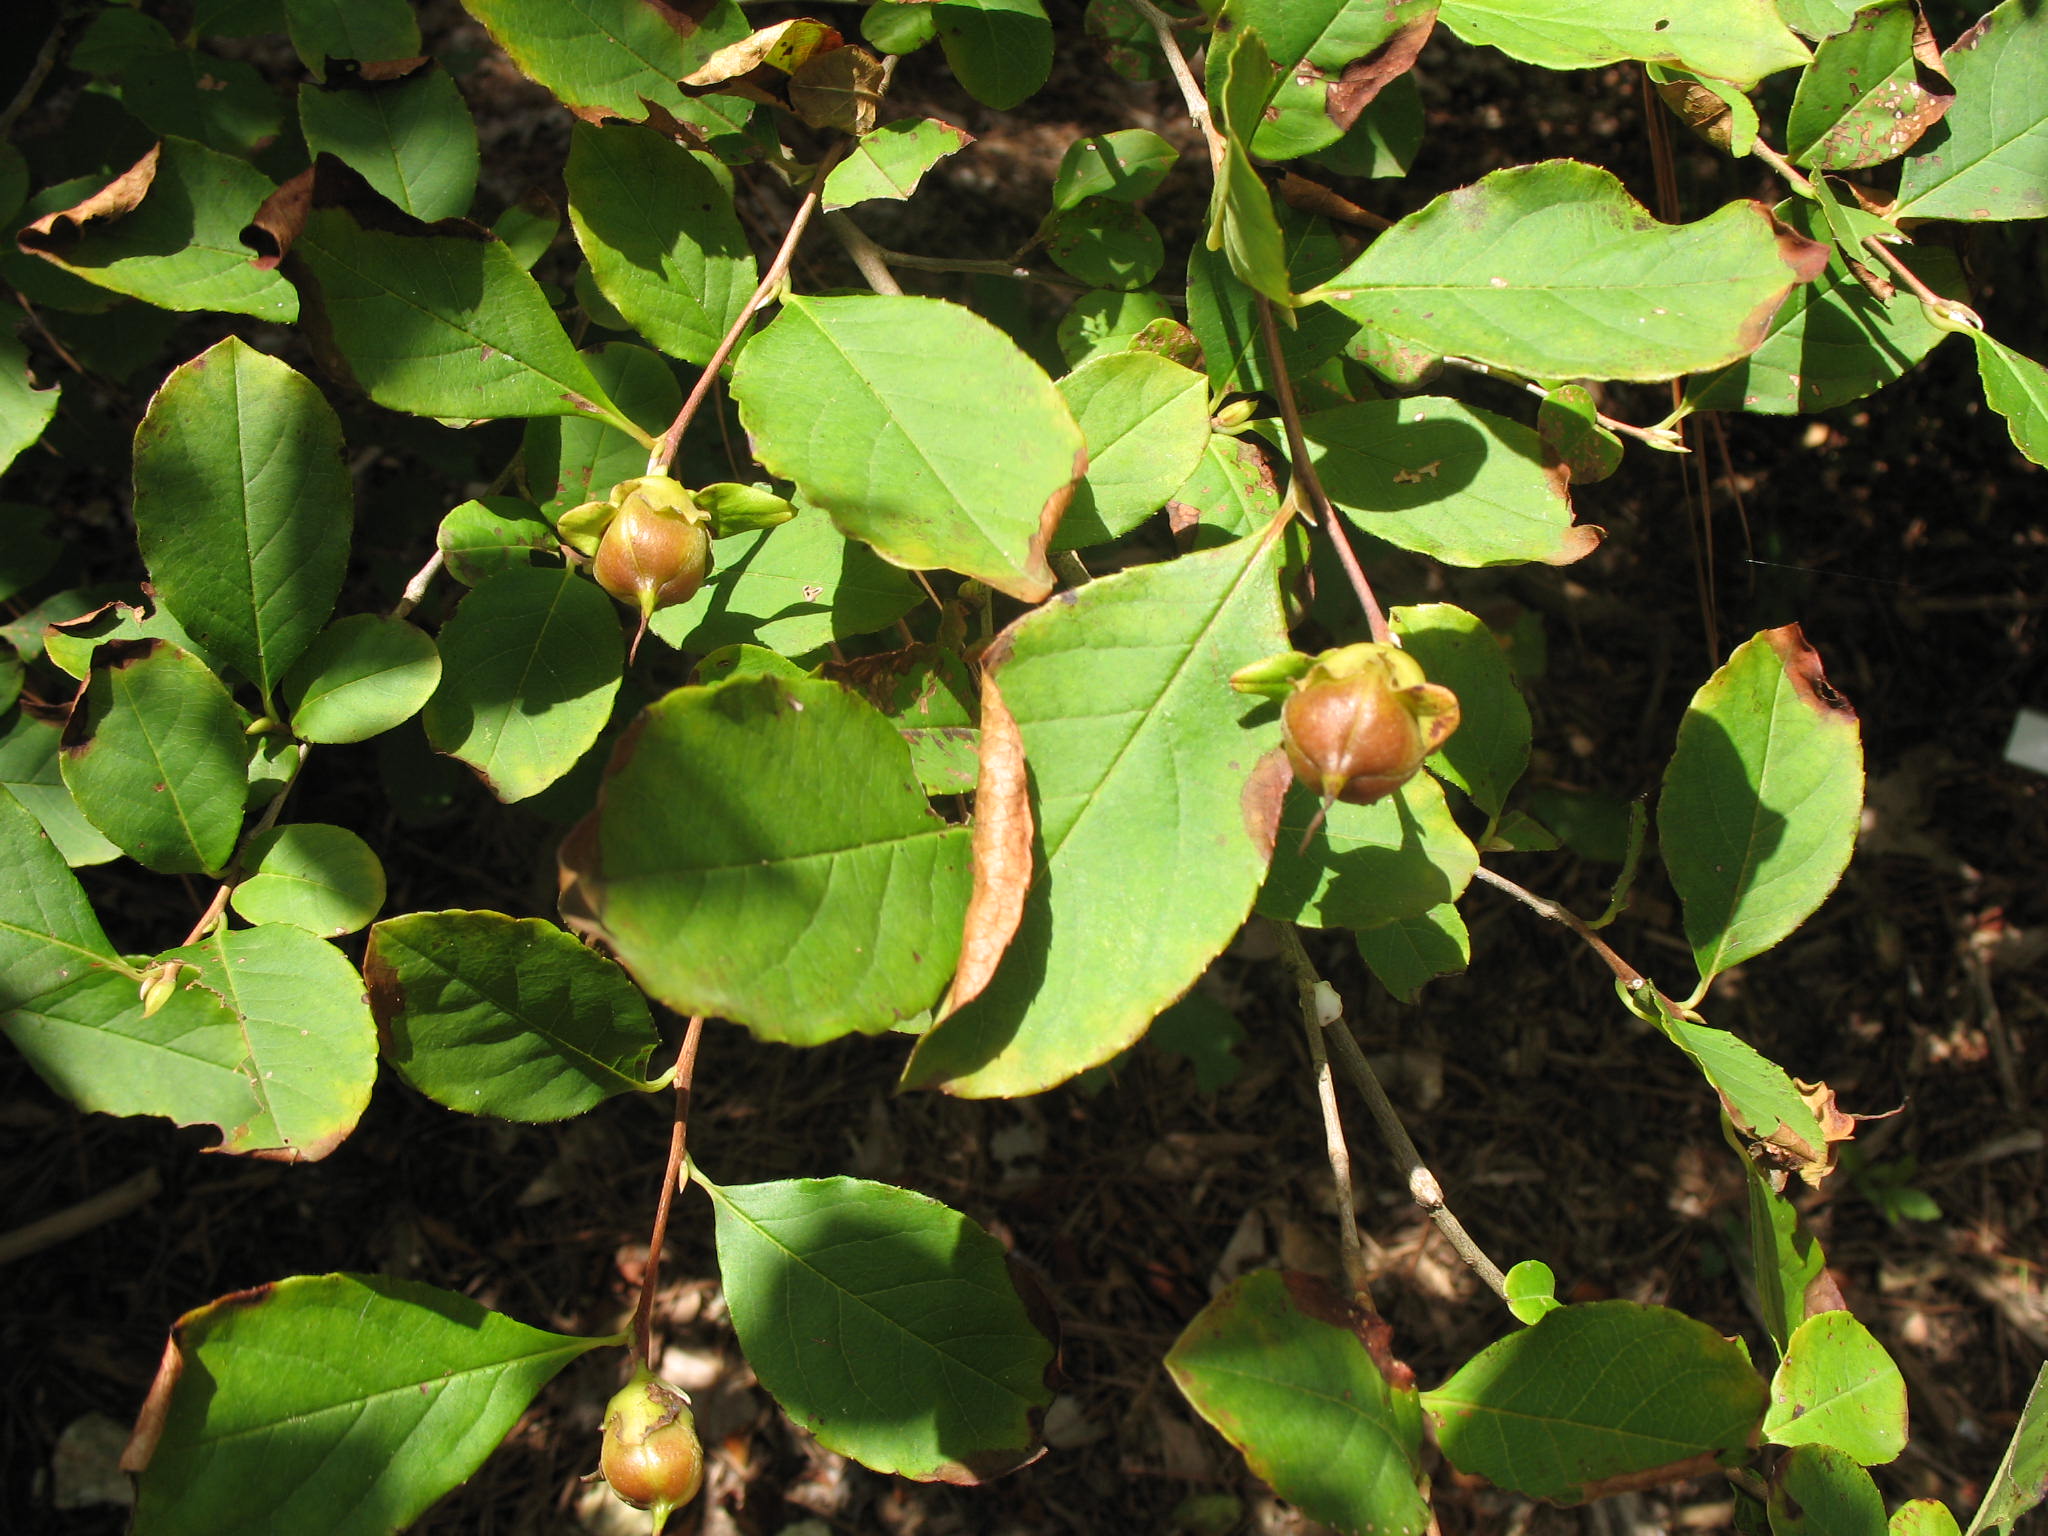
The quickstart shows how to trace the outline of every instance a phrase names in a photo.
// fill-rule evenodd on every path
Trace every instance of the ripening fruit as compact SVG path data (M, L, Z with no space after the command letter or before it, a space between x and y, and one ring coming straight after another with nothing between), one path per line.
M640 614L629 660L635 655L654 611L689 600L698 591L712 568L711 540L703 515L680 484L666 477L649 476L616 488L617 510L606 527L592 563L592 575L605 591Z
M686 1395L664 1383L642 1365L631 1381L608 1402L603 1422L601 1474L619 1498L633 1507L652 1511L657 1536L670 1513L696 1496L704 1476L702 1451Z
M1450 689L1428 682L1418 662L1397 646L1368 643L1342 647L1322 654L1295 683L1282 708L1283 744L1298 781L1329 800L1368 805L1401 787L1458 727L1459 703Z

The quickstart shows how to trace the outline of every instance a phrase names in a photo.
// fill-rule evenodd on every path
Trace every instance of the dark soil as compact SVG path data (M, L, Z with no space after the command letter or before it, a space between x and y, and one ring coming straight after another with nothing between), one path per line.
M1705 442L1714 500L1706 531L1676 461L1632 446L1621 473L1577 496L1608 542L1581 566L1497 574L1384 564L1383 594L1540 618L1548 670L1532 684L1538 779L1627 799L1653 790L1688 696L1732 643L1796 619L1862 717L1871 780L1866 839L1839 892L1795 938L1720 982L1705 1011L1861 1114L1863 1169L1802 1198L1847 1299L1908 1375L1915 1433L1904 1458L1875 1472L1888 1499L1940 1496L1967 1521L2048 1347L2042 1215L2048 1003L2048 781L2002 760L2017 709L2047 703L2048 479L2015 453L1958 340L1882 396L1812 418L1722 417ZM1008 1243L1058 1304L1066 1384L1043 1460L989 1490L967 1491L883 1479L816 1447L752 1384L719 1304L706 1203L683 1200L667 1251L660 1321L712 1452L707 1497L672 1530L899 1532L1169 1531L1198 1495L1238 1496L1244 1530L1302 1530L1177 1396L1159 1358L1223 1277L1271 1263L1335 1275L1331 1182L1294 996L1267 935L1251 929L1203 982L1245 1029L1236 1082L1203 1094L1184 1060L1141 1047L1102 1081L1017 1102L972 1104L894 1091L906 1044L889 1036L796 1053L714 1024L700 1060L691 1150L726 1181L849 1173L903 1183L957 1205ZM149 1172L161 1188L123 1216L5 1269L0 1344L9 1384L0 1419L0 1525L81 1536L123 1528L112 1506L56 1513L47 1499L57 1437L86 1414L130 1421L177 1316L226 1292L293 1274L362 1269L421 1279L564 1332L614 1332L631 1313L668 1132L666 1102L616 1102L561 1128L506 1126L447 1114L386 1075L358 1132L323 1163L292 1167L209 1156L204 1134L74 1112L11 1055L0 1057L0 1233ZM1761 1324L1743 1298L1743 1179L1697 1073L1616 1004L1609 974L1563 931L1482 887L1467 898L1474 968L1400 1008L1370 981L1345 934L1308 935L1457 1213L1497 1262L1542 1257L1573 1301L1615 1296L1676 1306L1760 1348ZM902 98L981 134L908 209L863 222L890 248L1002 256L1031 234L1060 152L1075 134L1143 123L1192 143L1171 85L1132 86L1079 50L1019 115L976 108L921 54L897 78ZM1420 63L1431 137L1408 182L1339 184L1356 201L1393 216L1497 166L1562 154L1606 163L1652 201L1651 161L1633 69L1550 76L1439 36ZM362 828L390 865L392 911L463 907L552 916L554 823L494 803L461 773L395 816L369 746L316 753L294 813ZM8 478L12 499L61 506L72 577L134 579L125 469L92 446L103 422L122 440L157 377L228 328L206 317L166 325L148 353L70 381L59 431ZM345 406L363 513L353 606L384 607L429 550L435 517L496 473L516 434L465 434ZM620 1531L578 1481L596 1466L596 1420L621 1364L604 1350L562 1375L483 1470L417 1527L432 1532ZM1422 1383L1431 1385L1510 1324L1417 1210L1359 1109L1353 1137L1376 1298ZM480 59L461 79L485 125L488 201L558 182L566 117L485 50L481 31L439 0L426 8L430 45ZM1714 1480L1560 1512L1462 1482L1443 1470L1435 1494L1445 1531L1708 1530L1729 1523L1729 1487ZM1967 231L1974 299L1995 335L2048 356L2047 249L2033 228ZM177 942L211 892L116 867L86 877L111 931L136 951ZM1640 969L1676 984L1690 976L1675 900L1651 873L1609 937ZM23 138L41 184L99 153L68 126L79 98L60 70ZM1686 214L1770 189L1756 167L1680 143L1675 160ZM1547 853L1499 857L1514 879L1588 913L1604 905L1609 868ZM1205 194L1192 169L1151 211L1182 242ZM830 241L814 238L797 273L806 288L859 282ZM1040 323L1058 315L1064 289L1011 287L999 300ZM1669 398L1648 389L1612 391L1612 414L1654 422ZM1891 1220L1881 1199L1897 1183L1925 1192L1938 1216ZM787 202L749 193L757 235L776 238ZM1481 404L1526 409L1490 382L1450 381ZM923 289L995 298L997 285L933 276ZM1078 37L1078 6L1053 7L1062 37Z

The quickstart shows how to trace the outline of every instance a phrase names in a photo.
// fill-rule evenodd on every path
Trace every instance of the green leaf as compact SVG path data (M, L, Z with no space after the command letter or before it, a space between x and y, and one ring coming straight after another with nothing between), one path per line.
M1792 1201L1751 1158L1742 1157L1746 1178L1751 1273L1757 1285L1758 1309L1777 1352L1782 1356L1794 1332L1819 1308L1834 1304L1831 1298L1810 1300L1818 1283L1833 1288L1827 1280L1825 1255Z
M1883 1498L1869 1474L1848 1455L1830 1446L1808 1444L1795 1447L1776 1467L1770 1485L1769 1514L1772 1536L1886 1536L1887 1528Z
M404 0L283 0L287 28L295 53L316 78L322 76L329 58L360 63L406 59L421 53L421 35L411 6Z
M1039 0L943 0L933 6L933 24L948 64L963 89L982 105L1005 112L1035 94L1049 76L1053 55L1053 29Z
M1078 367L1096 357L1128 349L1132 340L1155 320L1171 318L1171 308L1152 291L1098 290L1083 293L1057 325L1057 338L1061 353L1070 367Z
M1303 836L1322 808L1319 798L1302 786L1292 784L1282 810L1269 877L1258 895L1258 910L1267 917L1314 927L1364 929L1421 916L1461 895L1479 864L1477 851L1452 818L1439 783L1424 773L1371 806L1335 802L1303 849Z
M1305 416L1301 427L1327 494L1362 532L1449 564L1476 567L1537 561L1562 565L1584 557L1598 545L1602 530L1574 523L1564 472L1546 464L1540 438L1521 424L1444 397L1421 396L1363 402Z
M822 513L812 508L788 523L718 542L713 575L690 601L657 611L649 628L676 649L700 654L732 644L758 644L798 657L834 642L882 629L915 607L922 596L912 577L862 544L846 539Z
M1973 329L1967 332L1976 349L1978 366L1988 405L2006 419L2007 429L2017 449L2036 464L2048 465L2048 369L1983 333Z
M1462 972L1470 961L1470 940L1465 924L1454 903L1443 903L1422 914L1358 931L1355 938L1362 958L1378 980L1397 1000L1411 1005L1429 980Z
M523 436L523 466L530 492L551 519L558 521L563 513L583 503L607 499L616 483L645 474L648 456L645 444L595 418L571 416L530 420ZM682 392L668 362L647 348L624 342L609 342L581 353L591 373L626 417L653 437L665 431L682 404Z
M328 86L303 85L298 96L300 121L309 154L331 153L357 171L379 192L410 215L427 222L465 215L475 194L479 157L476 129L460 91L447 73L430 63L397 80L329 82ZM409 57L414 51L377 57Z
M1434 27L1437 0L1234 0L1229 12L1236 23L1256 29L1267 46L1281 79L1248 144L1253 153L1266 160L1286 159L1320 150L1337 142L1386 83L1403 75Z
M1777 7L1784 21L1803 36L1819 41L1848 27L1858 6L1855 0L1777 0Z
M1271 57L1255 30L1242 26L1219 34L1211 44L1207 69L1212 116L1225 141L1224 155L1214 180L1206 246L1223 254L1233 275L1249 289L1284 307L1294 304L1286 242L1266 186L1249 157L1248 146L1274 88Z
M789 479L849 537L862 539L895 565L956 570L1029 603L1043 599L1053 587L1044 546L1083 466L1083 436L1051 380L999 330L963 308L931 298L877 297L789 298L774 321L749 344L734 371L731 389L760 461L774 474Z
M58 759L60 726L18 711L0 732L0 787L11 793L39 821L63 860L72 867L103 863L120 856L120 851L85 820L62 780Z
M1785 1071L1732 1033L1679 1018L1660 1008L1660 1028L1689 1056L1722 1100L1723 1109L1738 1131L1749 1139L1768 1142L1810 1162L1819 1163L1826 1156L1826 1135L1815 1113Z
M394 410L449 419L591 414L627 428L568 339L538 286L507 248L478 231L478 238L366 230L344 211L330 208L312 212L291 254L315 284L332 337L355 379L376 402Z
M542 85L586 122L610 115L638 123L653 105L681 115L689 103L676 84L719 48L746 38L751 27L733 0L715 0L689 30L678 11L635 0L464 0L464 5L523 74Z
M930 644L916 644L899 651L827 668L825 673L858 688L895 725L910 748L917 779L928 794L972 795L979 775L976 681L959 654ZM706 669L700 669L700 681L714 680Z
M457 911L411 914L374 925L363 964L387 1060L414 1088L450 1109L529 1123L569 1119L618 1094L646 1090L647 1061L660 1040L644 998L620 968L550 923L487 912Z
M1053 1396L1046 1380L1054 1352L1012 1287L1002 1246L962 1214L914 1192L846 1177L721 1187L698 1178L714 1201L719 1269L732 1320L748 1362L785 1411L827 1446L878 1471L929 1481L976 1483L1022 1464L1036 1449L1036 1421Z
M866 702L830 682L755 676L677 690L648 709L614 754L597 808L564 845L565 915L574 927L601 937L646 991L679 1013L716 1015L747 1025L763 1038L812 1045L854 1030L878 1032L918 1013L936 998L955 966L970 877L967 831L937 819L911 771L908 749L894 727Z
M1554 1295L1555 1283L1554 1275L1549 1266L1538 1260L1524 1260L1515 1264L1504 1277L1504 1298L1518 1321L1530 1326L1561 1306Z
M570 219L600 290L647 339L667 354L700 365L707 363L758 284L755 262L734 209L728 177L712 158L686 149L650 129L623 125L599 127L580 122L573 128L567 172ZM649 197L649 187L662 187L662 196Z
M1599 1497L1609 1483L1638 1488L1650 1473L1682 1478L1743 1460L1765 1408L1765 1389L1741 1346L1682 1314L1624 1300L1560 1308L1482 1351L1422 1400L1445 1456L1456 1469L1533 1498L1571 1505Z
M1762 204L1732 203L1693 224L1673 226L1657 221L1604 169L1566 160L1495 171L1474 185L1438 198L1376 239L1355 262L1312 293L1361 323L1420 346L1537 377L1659 380L1726 365L1761 342L1774 312L1793 287L1817 276L1828 258L1825 247L1779 233Z
M984 662L1018 727L1031 773L1036 837L1020 926L986 989L922 1038L906 1069L906 1081L974 1098L1040 1092L1114 1056L1137 1040L1155 1015L1181 995L1241 926L1266 870L1273 822L1287 774L1269 705L1223 686L1230 673L1285 647L1276 583L1281 543L1277 534L1126 571L1087 584L1011 624Z
M1195 537L1199 545L1205 528L1224 539L1242 537L1265 527L1279 509L1279 493L1272 468L1256 444L1224 433L1210 433L1194 471L1172 495L1167 505L1170 520L1177 529L1191 522L1198 524Z
M2036 1377L2007 1448L1969 1528L1968 1536L2008 1536L2016 1521L2040 1504L2048 1493L2048 1366L2044 1366Z
M221 682L194 656L164 641L113 642L98 649L90 679L66 726L60 757L62 776L87 820L132 858L161 874L219 871L232 855L242 819L249 748L241 714Z
M933 40L936 30L929 5L899 4L893 0L878 0L863 12L861 23L861 37L877 51L888 55L900 55L912 52Z
M1086 136L1069 145L1055 175L1051 202L1056 210L1072 209L1088 198L1099 196L1134 203L1150 195L1179 162L1179 153L1168 141L1147 129L1137 128Z
M367 613L343 618L327 628L313 642L283 682L293 732L308 742L345 743L365 740L397 726L417 713L438 688L442 671L440 654L432 639L406 621Z
M1252 1471L1312 1519L1343 1532L1418 1536L1431 1525L1430 1509L1418 1489L1422 1421L1411 1372L1390 1357L1391 1328L1376 1315L1354 1308L1326 1283L1303 1274L1260 1271L1246 1275L1221 1292L1191 1321L1164 1360L1166 1368L1196 1411L1243 1454Z
M16 306L0 304L0 472L4 472L24 450L35 444L56 412L61 391L55 386L36 388L28 369L28 353L14 329L21 314Z
M1782 21L1772 0L1717 0L1713 5L1672 5L1666 0L1606 0L1594 7L1577 0L1444 0L1438 18L1468 44L1492 44L1516 59L1554 69L1589 68L1627 58L1661 62L1749 86L1771 73L1805 64L1808 52Z
M2048 214L2048 13L2030 0L2003 0L1943 53L1942 63L1955 88L1955 101L1942 121L1924 135L1904 163L1893 217L1998 220L2038 218Z
M1572 484L1594 483L1611 475L1620 465L1624 451L1619 437L1600 423L1597 403L1585 386L1568 384L1548 391L1538 409L1538 432L1551 456L1566 467ZM1812 290L1800 289L1784 308L1787 309Z
M12 793L0 794L0 847L6 854L10 877L0 888L0 1008L10 1010L67 987L105 965L120 965L84 893L34 816Z
M229 337L171 373L152 401L135 437L135 515L138 541L158 598L204 652L244 674L267 700L286 671L312 642L331 612L348 562L353 495L339 422L316 386L285 364Z
M1793 1333L1771 1385L1771 1403L1763 1424L1764 1438L1777 1445L1821 1444L1834 1447L1866 1466L1891 1462L1903 1451L1907 1436L1907 1396L1905 1380L1883 1347L1853 1315L1845 1311L1825 1311L1807 1318Z
M1097 196L1051 216L1044 225L1045 251L1059 267L1094 287L1136 289L1144 287L1156 279L1164 259L1163 237L1150 219L1133 205L1111 198Z
M148 1412L161 1413L162 1431L137 1487L137 1525L164 1535L318 1528L329 1536L379 1536L403 1528L479 1467L545 1384L569 1362L616 1339L571 1337L529 1328L460 1295L381 1275L298 1276L225 1297L181 1317L170 1335L180 1369L161 1373Z
M277 92L246 60L224 58L196 49L169 45L130 59L119 71L121 104L157 135L187 139L238 158L255 152L277 137L283 121Z
M1406 73L1389 82L1368 104L1360 116L1338 140L1310 155L1311 162L1342 175L1364 178L1395 178L1407 176L1421 147L1425 129L1424 113L1413 75Z
M1207 382L1202 375L1155 354L1127 351L1107 355L1082 365L1057 383L1087 442L1088 467L1053 541L1054 548L1083 548L1121 536L1160 508L1197 468L1210 435Z
M181 973L179 985L211 992L231 1010L245 1043L245 1057L239 1064L258 1101L254 1116L228 1128L220 1149L289 1161L316 1161L328 1155L354 1128L368 1103L376 1072L376 1034L359 975L336 948L298 926L280 923L235 930L221 929L198 943L163 953L159 960L182 960L197 968L196 981Z
M1827 682L1819 658L1796 624L1752 636L1695 695L1679 727L1676 750L1665 771L1657 812L1659 842L1673 884L1683 902L1686 930L1700 973L1700 996L1716 974L1775 945L1817 909L1839 879L1852 851L1861 812L1863 777L1859 724L1853 708Z
M1924 1498L1908 1501L1893 1512L1888 1523L1888 1536L1961 1536L1961 1531L1948 1507L1937 1499Z
M149 611L118 599L82 616L52 622L43 630L44 653L51 664L82 683L89 677L94 653L102 643L119 640L160 639L197 654L199 648L162 606Z
M1498 817L1507 797L1528 764L1531 730L1529 713L1500 644L1479 618L1446 603L1394 609L1391 616L1395 633L1431 681L1452 688L1461 702L1461 722L1457 731L1429 761L1430 768L1461 789L1490 817Z
M623 646L615 604L594 583L561 569L513 568L488 578L469 592L438 638L443 673L438 688L424 708L423 722L434 749L471 765L498 799L510 804L538 793L568 771L596 739L609 716L621 674Z
M375 853L357 834L339 826L314 823L295 823L276 828L252 840L238 863L250 874L234 888L230 902L237 914L253 924L291 924L326 939L354 932L371 922L385 902L385 872Z
M94 286L176 311L229 311L284 324L298 318L298 299L281 276L255 267L239 235L274 188L268 179L239 158L172 136L116 181L68 210L47 212L19 236L23 248Z
M1188 324L1201 343L1205 368L1218 395L1235 391L1271 391L1275 384L1265 352L1253 291L1232 272L1228 262L1199 244L1190 252L1188 270ZM1346 266L1346 254L1328 221L1281 208L1278 217L1290 288L1308 290ZM1357 322L1328 305L1314 304L1295 310L1293 327L1280 325L1281 352L1291 377L1299 377L1344 349L1360 330Z
M1786 125L1787 153L1798 165L1821 170L1851 170L1879 164L1901 155L1948 110L1952 97L1946 83L1930 70L1924 72L1915 52L1916 31L1925 25L1913 0L1879 0L1860 9L1847 29L1823 42L1802 75Z
M1856 277L1837 248L1815 282L1795 290L1772 318L1766 335L1751 355L1691 381L1685 401L1690 409L1734 409L1774 414L1825 410L1868 395L1901 376L1945 338L1945 330L1931 322L1921 301L1904 290L1882 303ZM1937 246L1915 246L1909 265L1938 292L1959 296L1966 291L1959 266L1952 252ZM1827 224L1812 204L1795 199L1779 206L1777 216L1798 233L1827 240Z
M827 210L848 207L873 199L904 200L913 194L924 175L941 159L963 149L973 142L973 135L935 118L907 118L878 127L860 138L852 150L827 176L822 203Z
M554 532L532 504L509 496L462 502L443 518L435 538L450 576L470 587L502 570L532 566L535 554L550 554L560 548Z
M560 231L562 219L561 212L551 197L538 188L530 190L518 201L508 206L491 227L494 235L510 249L521 266L530 271L551 248Z

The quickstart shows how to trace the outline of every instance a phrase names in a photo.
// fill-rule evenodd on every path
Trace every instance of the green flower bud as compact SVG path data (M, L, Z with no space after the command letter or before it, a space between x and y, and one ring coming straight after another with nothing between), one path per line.
M1324 652L1297 681L1282 708L1283 744L1298 780L1328 801L1369 804L1400 788L1458 726L1460 706L1452 690L1428 682L1418 662L1392 644L1364 643Z
M641 1365L630 1382L609 1400L604 1416L600 1471L617 1496L629 1505L654 1512L654 1532L660 1532L670 1512L694 1498L702 1485L703 1455L686 1394L665 1384Z
M689 600L699 589L712 568L711 540L702 515L683 486L666 477L645 477L616 487L617 511L605 529L591 571L601 588L640 614L640 623L633 642L634 655L654 611Z

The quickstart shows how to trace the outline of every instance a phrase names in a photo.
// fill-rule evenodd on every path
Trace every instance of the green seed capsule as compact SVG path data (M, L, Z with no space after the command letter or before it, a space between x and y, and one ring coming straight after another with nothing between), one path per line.
M686 1395L659 1380L643 1366L608 1403L604 1418L600 1472L622 1502L654 1513L654 1531L659 1533L669 1513L696 1497L703 1479L702 1451Z

